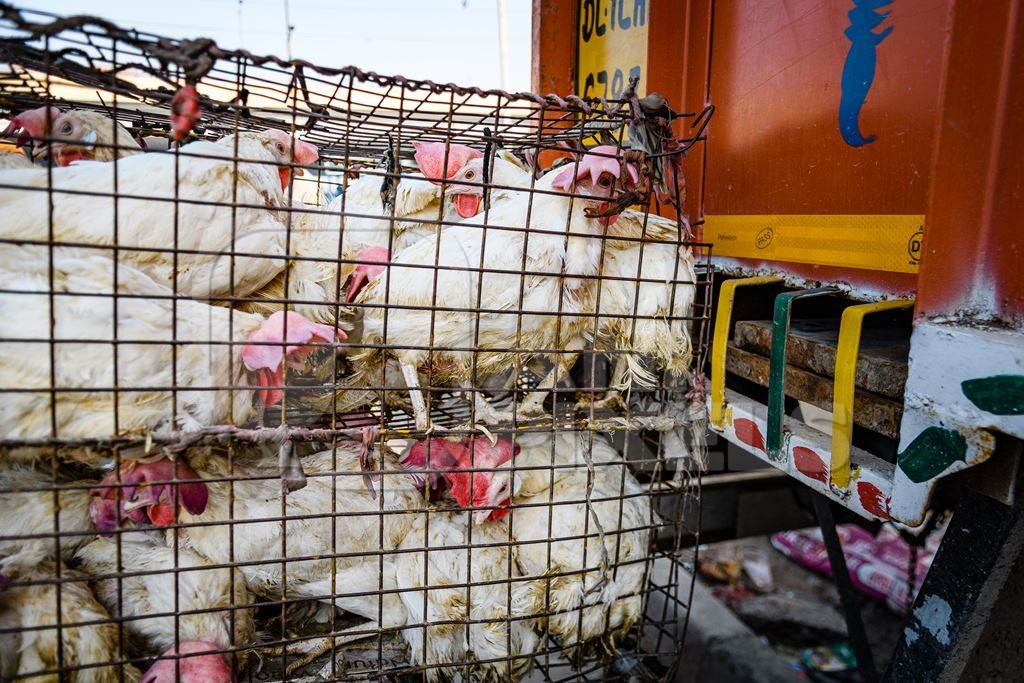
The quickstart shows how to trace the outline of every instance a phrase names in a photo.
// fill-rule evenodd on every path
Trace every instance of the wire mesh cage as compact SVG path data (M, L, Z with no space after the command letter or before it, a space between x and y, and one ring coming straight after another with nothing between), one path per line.
M667 679L674 672L685 630L692 580L677 551L697 541L704 418L703 375L710 293L709 247L694 240L681 210L684 188L679 159L700 138L713 110L677 115L657 97L591 100L467 88L225 50L208 40L180 41L124 29L93 17L59 18L0 4L0 106L10 122L0 160L0 520L0 675L5 679L186 681L387 678L512 680Z

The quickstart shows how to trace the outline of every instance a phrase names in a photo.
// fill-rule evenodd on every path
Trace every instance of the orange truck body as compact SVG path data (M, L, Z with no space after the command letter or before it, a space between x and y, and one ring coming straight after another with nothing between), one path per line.
M712 243L715 264L732 271L781 274L793 281L842 283L858 298L917 297L919 315L984 315L1018 323L1024 313L1022 198L1024 131L1022 16L1019 2L970 3L953 0L796 0L534 0L533 88L541 92L582 92L580 52L597 28L622 32L624 23L646 21L645 91L661 93L679 111L698 111L709 102L717 107L704 144L694 147L686 161L688 192L686 208L692 219L705 218L703 238Z

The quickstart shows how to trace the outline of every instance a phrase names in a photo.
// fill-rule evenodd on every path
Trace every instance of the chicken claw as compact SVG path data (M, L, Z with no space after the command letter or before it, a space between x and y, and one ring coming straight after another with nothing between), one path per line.
M588 412L591 408L596 412L610 409L619 412L626 412L628 407L625 401L622 397L621 392L617 390L609 390L601 399L593 400L593 395L589 393L585 394L577 400L574 409L577 412Z
M540 396L540 401L535 400L532 394L520 404L515 412L509 409L497 409L479 392L474 392L474 403L475 417L478 422L473 423L472 428L481 431L494 444L495 440L491 432L479 423L492 426L511 422L517 414L520 418L538 416L544 414L543 401L546 396L546 391Z
M256 651L262 662L264 658L268 659L288 656L288 663L285 669L285 675L289 677L334 647L331 636L326 636L314 639L293 641L286 644L261 648Z

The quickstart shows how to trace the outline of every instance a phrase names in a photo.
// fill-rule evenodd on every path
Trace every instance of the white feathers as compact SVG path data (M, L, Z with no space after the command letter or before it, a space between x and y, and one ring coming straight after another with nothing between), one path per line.
M541 349L556 347L556 336L563 345L574 335L562 328L579 322L586 278L596 274L600 253L599 225L583 215L584 202L559 194L518 194L494 204L487 215L487 229L481 229L482 215L426 238L395 256L390 268L362 292L357 302L389 305L385 335L383 307L370 307L364 311L363 340L370 343L382 342L394 347L393 354L401 361L418 367L426 358L427 351L407 348L422 345L432 330L435 364L454 363L454 373L468 380L474 354L461 349L476 348L478 380L507 370L516 359L510 348ZM538 187L549 187L551 177L538 180ZM529 232L523 230L529 214ZM430 307L445 309L431 312Z
M404 591L399 594L408 614L402 634L409 646L413 664L457 664L469 661L473 680L507 680L509 673L515 681L531 667L533 652L539 641L528 619L520 619L534 602L533 587L518 579L516 548L509 544L509 529L503 522L471 526L470 514L466 512L438 512L417 517L400 548L409 551L395 556L397 586ZM443 676L446 669L430 668L427 675L431 681Z
M651 386L655 378L639 367L637 355L653 358L658 368L680 374L690 367L692 347L689 328L696 286L692 255L689 248L673 242L633 242L621 249L609 249L605 255L599 292L595 293L595 308L597 312L598 348L633 352L615 357L629 359L632 379L642 386Z
M99 537L79 550L76 558L91 577L96 596L111 614L125 617L125 632L149 655L161 654L180 641L201 640L213 643L223 649L253 645L256 633L253 610L246 607L254 601L238 571L227 567L212 568L204 558L186 548L173 549L158 539L135 534L123 537L120 541ZM124 578L117 579L119 556Z
M10 586L0 593L0 642L0 677L5 678L54 670L60 665L76 672L63 674L62 680L86 680L101 683L131 682L139 679L139 671L129 663L125 665L122 680L119 666L112 663L121 661L117 624L89 590L85 574L61 566L60 575L66 582L56 584L49 582L58 575L55 563L45 562L22 578L41 581L34 585ZM56 674L45 678L30 676L30 680L57 680ZM60 613L57 612L57 591L60 595ZM58 638L57 624L63 627Z
M215 563L244 563L240 569L254 593L277 599L282 593L333 602L340 608L371 618L377 618L378 600L375 595L346 596L350 593L378 590L379 582L393 587L393 559L385 553L398 545L411 524L411 514L385 514L381 537L381 510L403 511L418 506L419 495L407 475L397 474L374 477L375 493L368 492L360 469L357 446L342 443L335 453L329 450L301 458L308 485L283 497L276 460L250 455L238 455L234 477L243 472L254 479L232 482L233 494L229 495L227 482L209 482L209 503L201 515L182 514L182 522L217 522L212 526L193 526L179 532L183 544ZM233 475L224 459L214 456L201 463L193 458L192 465L205 477L229 478ZM286 584L280 558L329 556L336 553L345 555L334 560L320 559L288 562ZM385 613L398 607L398 598L394 594L385 597ZM388 454L382 469L397 472L397 461ZM297 517L282 524L276 521L260 521L282 516ZM384 573L379 569L380 553L385 552ZM229 526L225 522L238 519L247 523ZM234 558L228 554L233 546Z
M514 466L557 466L550 473L549 485L542 488L534 486L512 500L516 507L510 515L513 539L518 543L518 559L523 575L535 579L533 614L551 613L551 617L539 619L537 625L555 637L566 648L605 634L625 632L640 616L643 604L643 580L653 518L646 492L627 469L624 460L602 436L594 434L590 456L592 471L586 466L591 436L582 432L556 439L552 457L550 437L523 442ZM588 483L592 488L588 503Z
M47 246L0 246L0 339L0 386L15 390L0 403L0 429L10 439L107 437L149 431L188 429L231 422L242 425L253 416L252 400L238 346L263 320L257 316L189 300L174 300L173 292L135 268L121 263L117 269L117 294L114 298L114 262L104 252L81 248L55 248L51 274ZM51 333L50 303L51 279L54 328ZM54 406L50 386L60 387ZM56 419L56 434L51 430L51 407ZM126 389L119 394L110 391L115 385ZM169 388L180 387L175 398ZM51 377L51 349L55 382Z
M245 133L238 135L238 158L264 163L234 162L233 135L216 142L195 142L183 148L179 154L150 153L127 156L114 163L82 162L63 168L13 170L0 173L0 184L11 186L0 190L0 236L17 239L119 246L119 260L137 267L163 286L176 287L179 294L201 298L249 294L273 278L284 266L283 251L286 228L277 210L285 203L268 135ZM51 183L54 195L52 219L48 207Z

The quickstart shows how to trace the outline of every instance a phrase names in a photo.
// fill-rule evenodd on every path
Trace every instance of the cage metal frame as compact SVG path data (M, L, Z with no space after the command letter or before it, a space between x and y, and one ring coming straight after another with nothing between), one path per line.
M201 84L206 92L224 92L234 94L230 99L218 100L203 94L202 116L195 129L195 137L212 138L243 131L275 128L302 135L303 140L317 144L322 159L339 162L342 175L354 170L357 163L374 163L378 157L390 158L381 171L373 167L358 168L360 173L396 183L408 175L397 161L414 140L484 145L489 157L497 146L539 152L560 149L562 144L607 132L625 130L638 115L628 99L611 102L570 96L566 98L471 88L381 75L353 68L327 69L299 60L286 60L221 49L208 40L180 41L123 29L93 17L56 18L44 13L24 11L0 3L0 24L15 35L0 39L0 83L3 89L0 107L12 113L33 106L54 104L103 110L115 121L130 124L133 131L168 134L163 118L177 88L187 83ZM556 387L551 390L554 415L540 420L520 420L515 416L511 425L494 433L512 435L533 431L551 434L553 453L555 433L562 431L587 432L592 447L595 430L625 437L621 463L586 463L588 487L585 496L567 503L588 506L603 502L618 502L618 537L633 531L651 534L652 548L640 562L644 563L643 597L644 611L625 637L635 642L633 669L623 670L612 656L582 658L566 670L557 659L567 649L545 638L543 646L522 656L532 658L546 680L582 680L599 673L604 677L633 674L662 678L672 675L685 633L692 587L692 575L687 582L684 563L677 552L684 545L696 544L699 537L699 495L685 497L681 494L699 492L700 470L691 481L681 476L668 477L670 464L679 469L683 463L673 462L657 436L655 450L631 459L629 434L636 432L636 418L653 418L664 413L664 401L655 412L636 410L628 404L624 422L590 413L583 420L570 415L559 418L556 411L566 403L564 396L578 389ZM39 340L50 344L51 435L43 439L3 439L0 443L6 455L17 449L43 448L49 451L38 462L48 462L53 483L38 488L24 487L0 491L0 496L35 491L52 494L55 506L63 493L90 489L89 485L57 483L66 477L65 464L58 456L77 448L107 449L109 471L120 472L124 450L159 445L165 453L184 456L192 449L204 444L225 450L230 475L220 479L207 477L209 483L220 481L228 484L229 511L235 509L234 484L250 480L274 480L278 476L246 477L233 470L236 447L265 447L269 454L303 443L319 443L333 452L334 471L316 476L351 479L355 488L362 488L365 477L380 479L395 471L347 472L337 470L338 443L361 435L361 418L336 414L308 415L290 410L264 416L264 425L213 425L198 432L86 438L63 438L57 431L56 396L63 391L82 391L81 387L62 388L56 385L54 338ZM118 164L112 164L114 193L98 195L115 199L114 240L110 246L59 241L53 237L52 205L61 192L54 190L50 165L45 189L51 214L49 239L37 242L0 237L0 243L32 244L50 250L49 297L52 330L55 297L66 295L104 297L114 300L115 321L117 314L117 300L136 296L118 291L118 265L113 268L113 293L56 292L53 280L53 249L58 246L110 252L115 265L124 251L151 251L171 254L176 268L179 254L227 256L233 269L235 258L264 255L237 251L233 243L229 251L184 250L178 247L177 218L180 204L190 201L177 196L177 182L171 202L175 217L175 238L170 248L140 247L120 244L117 238L117 199L140 198L119 193ZM689 283L695 288L694 310L687 320L693 325L695 368L702 368L707 346L711 288L710 246L681 235L677 243L699 253L698 282ZM92 626L96 623L62 624L62 590L56 590L56 624L34 628L56 630L57 665L47 673L60 676L109 664L120 667L120 676L125 676L125 665L140 664L149 659L129 656L124 624L140 617L111 616L110 622L118 625L120 660L74 667L64 665L62 636L66 628ZM280 563L284 577L279 599L260 596L259 609L279 611L280 629L276 636L259 644L262 649L288 645L318 636L296 636L286 630L288 608L309 598L288 597L287 570L289 563L320 559L287 554L287 529L281 535L281 556L263 561ZM337 547L335 526L348 515L337 509L338 486L334 485L330 509L317 516L331 519L332 543L327 559L374 556L382 572L385 556L430 549L383 550L385 516L391 513L383 508L383 494L377 515L381 548L373 551L346 551ZM631 497L622 489L625 477L636 472L647 477L642 495L652 500L649 523L638 529L622 528L623 501ZM377 668L371 672L379 676L392 676L409 671L428 672L432 669L445 673L461 668L466 677L471 677L470 663L422 665L411 669L405 662L385 667L384 640L389 629L369 629L376 642ZM281 207L286 217L286 245L284 257L285 292L288 292L288 264L300 260L328 260L338 265L357 263L338 254L328 259L297 256L289 248L295 214L318 212L315 208L295 205L295 182L288 186L288 207ZM588 348L574 353L558 347L556 332L556 349L519 348L519 344L504 350L520 355L557 355L571 353L590 359L590 385L581 389L593 393L613 388L597 381L593 358L629 352ZM76 578L63 576L63 563L57 560L53 578L15 579L12 585L43 586L112 578L118 583L119 601L122 582L134 574L122 570L99 577ZM479 315L496 312L480 308L478 291L476 308L447 308L436 306L437 278L442 266L435 263L422 266L433 270L434 286L430 336L422 350L435 352L433 325L436 314L447 311L474 315L476 320L475 338L479 341ZM598 467L619 466L621 474L619 495L606 498L592 498L589 489ZM413 435L407 418L390 416L384 410L377 412L378 444L385 444L389 438L408 438ZM114 394L114 425L118 423L119 394L139 389L121 386L117 380L119 338L110 340L60 339L61 343L111 343L114 360L114 385L87 389ZM55 557L61 557L61 542L69 537L55 514L53 533L3 536L0 540L11 542L53 540ZM70 84L110 95L110 102L58 97L53 92ZM254 521L229 519L225 522L180 522L176 511L174 522L164 527L177 539L180 529L227 524L233 532L236 525ZM242 653L252 650L250 645L234 643L234 619L237 611L256 609L251 604L235 604L232 581L230 612L232 643L224 652ZM588 540L598 535L589 526L591 515L587 514L584 533L578 537L555 536L550 515L547 538L532 543L547 543L549 564L552 540ZM177 319L172 315L171 378L178 377L178 345L190 343L177 337ZM233 572L246 564L235 561L235 533L230 533L229 562L204 565L203 569L224 569ZM553 315L560 329L563 315L561 296L556 311L522 311L523 284L519 293L520 310L516 311L521 325L523 315ZM488 230L502 230L536 234L545 231L525 226L498 226L487 223L485 207L483 245ZM655 559L665 559L669 570L664 585L657 585L651 576ZM467 564L471 561L473 549L488 546L472 542L473 524L468 525L468 543L443 547L447 550L467 549ZM124 527L112 532L117 548L117 567L122 567L121 540L125 534L139 533L137 528ZM566 273L563 268L558 277L590 277L597 282L597 299L600 303L601 284L614 276ZM171 617L175 618L175 645L180 645L177 623L184 613L177 608L178 590L174 593L175 611L145 618ZM287 510L287 495L281 493L281 514L261 521L278 522L295 519ZM149 391L170 391L173 410L177 409L179 388L173 380L169 387L145 387ZM434 408L448 426L465 417L464 410L451 412ZM336 271L333 307L340 314L342 285L340 271ZM173 279L170 297L174 311L179 301L191 299L178 291L177 277ZM383 595L412 589L387 590L382 585L367 594L376 595L379 609L383 611ZM288 307L306 302L285 296L261 301ZM268 163L238 157L237 141L231 162L236 185L239 162ZM455 223L444 220L440 206L437 220L423 219L421 223L440 229ZM470 581L445 587L466 588L468 597L475 588L486 590L488 584ZM383 381L372 388L382 393L407 391L405 386L389 385ZM646 614L653 595L661 597L661 616ZM212 391L250 391L252 386L215 386L199 388ZM667 395L672 392L662 371L654 395ZM556 614L547 607L542 613L504 619L549 619ZM524 250L522 269L508 273L519 277L521 282L530 274L551 275L527 270ZM328 637L337 636L340 615L332 609ZM621 240L639 242L641 252L648 241L645 212L644 231L640 238L616 237ZM343 238L345 217L361 217L361 213L346 213L343 194L339 229ZM405 510L429 517L438 508L425 502L421 508ZM474 356L470 392L485 391L477 378ZM392 203L389 220L389 249L394 238L396 217ZM493 184L486 179L478 184L483 191L518 188ZM583 569L567 573L584 575L595 568L587 562L585 542ZM576 312L573 316L593 318L595 326L602 316L596 312ZM512 539L510 522L508 540L500 546L509 551L521 542ZM510 568L507 580L497 582L510 592L515 581ZM425 387L429 401L437 391L451 391L452 387ZM330 664L332 677L339 677L339 663L332 653ZM191 343L234 346L239 342L211 340ZM536 469L548 471L552 484L559 465L553 464ZM178 567L176 542L173 575L191 571L188 567ZM224 298L233 305L247 302L247 297L233 295ZM498 472L498 468L478 467L471 462L470 472ZM41 140L47 149L62 139L49 135ZM535 177L529 189L531 206L533 197L546 191L535 187ZM119 481L108 485L116 489L119 501L126 483ZM334 355L332 377L340 377L339 358ZM147 88L137 83L155 78L161 85ZM655 639L650 652L642 650L641 640ZM665 500L674 510L664 514L656 508ZM467 618L452 625L470 625L484 622ZM328 169L323 161L318 168L317 187L322 184L320 173ZM376 104L367 105L353 101L362 98L377 99ZM232 202L230 209L262 208ZM523 504L513 503L509 513L511 520ZM176 169L181 147L165 152L174 156ZM640 284L646 282L639 274L626 280ZM489 271L482 266L466 270L482 274ZM289 653L281 650L282 667L287 664ZM0 183L1 188L26 190L22 187ZM567 230L550 232L568 237L575 234ZM442 194L449 184L446 179L439 179ZM408 624L402 628L426 628L425 624ZM11 387L0 387L0 394L18 390ZM393 346L384 342L376 346L384 351ZM423 581L428 589L434 587L426 574ZM475 407L469 405L470 421L475 418ZM124 149L113 143L110 148L119 154ZM678 193L673 201L677 209L682 205ZM602 237L602 261L608 235ZM388 308L394 307L389 300L385 307L385 331ZM631 321L643 318L636 314L635 301ZM323 90L332 88L325 105ZM703 128L699 128L692 142L700 139ZM385 281L390 287L390 271L385 270ZM586 197L572 193L570 202ZM223 612L223 608L208 608L208 612ZM174 501L177 505L178 488L174 486ZM622 151L621 134L615 146ZM182 483L176 476L166 483ZM472 431L455 429L454 435ZM687 527L695 516L698 524ZM475 353L477 345L464 350ZM444 346L445 351L463 350ZM143 298L160 298L146 293ZM615 571L621 566L616 556ZM513 459L512 473L518 469ZM296 389L286 382L285 389ZM707 122L703 114L697 121ZM580 625L584 615L579 609Z

